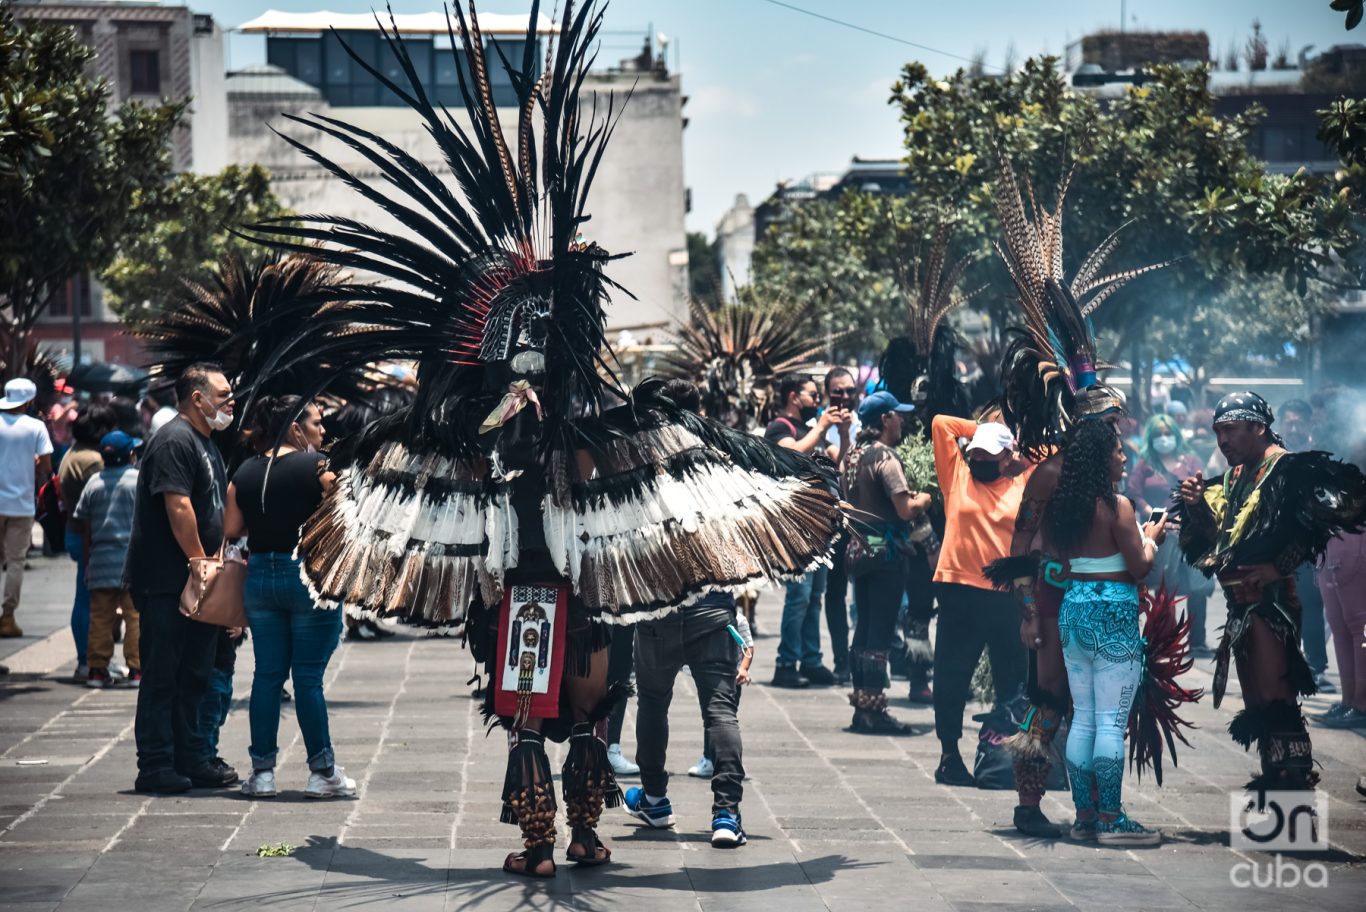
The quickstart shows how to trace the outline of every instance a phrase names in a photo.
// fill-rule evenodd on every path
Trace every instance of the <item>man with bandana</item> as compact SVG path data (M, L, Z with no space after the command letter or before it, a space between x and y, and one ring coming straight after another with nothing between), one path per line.
M1302 608L1295 587L1295 571L1302 563L1319 559L1332 537L1366 526L1366 478L1357 467L1337 461L1324 452L1290 453L1272 427L1275 418L1269 404L1254 392L1239 392L1224 397L1216 407L1213 426L1219 449L1231 468L1221 476L1205 480L1200 473L1180 484L1175 513L1181 525L1180 542L1186 561L1221 583L1228 603L1228 617L1217 652L1213 699L1216 708L1224 696L1230 663L1235 665L1245 706L1229 724L1230 735L1246 749L1256 743L1262 770L1248 784L1248 790L1313 788L1319 778L1313 768L1312 748L1298 698L1315 693L1314 677L1299 646Z

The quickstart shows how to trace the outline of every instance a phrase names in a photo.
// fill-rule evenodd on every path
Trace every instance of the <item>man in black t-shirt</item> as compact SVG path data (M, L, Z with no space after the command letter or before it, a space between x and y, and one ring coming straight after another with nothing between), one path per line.
M178 415L153 435L141 460L132 533L124 575L141 618L142 679L135 722L138 763L137 792L176 793L195 787L221 787L237 782L237 773L211 755L199 724L200 707L208 687L220 628L186 618L179 611L179 598L189 576L188 560L215 553L221 545L226 478L222 457L209 435L232 423L233 395L221 368L211 364L196 364L187 368L176 383Z

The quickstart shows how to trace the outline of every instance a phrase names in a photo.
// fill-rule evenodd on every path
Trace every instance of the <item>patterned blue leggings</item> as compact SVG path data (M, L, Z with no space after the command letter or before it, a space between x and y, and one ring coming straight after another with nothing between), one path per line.
M1072 581L1063 599L1059 624L1061 643L1075 712L1067 740L1066 755L1075 806L1080 813L1096 811L1092 795L1093 784L1099 797L1099 812L1109 815L1121 813L1121 789L1124 770L1124 738L1130 712L1143 669L1143 642L1138 632L1138 594L1135 585L1108 581Z

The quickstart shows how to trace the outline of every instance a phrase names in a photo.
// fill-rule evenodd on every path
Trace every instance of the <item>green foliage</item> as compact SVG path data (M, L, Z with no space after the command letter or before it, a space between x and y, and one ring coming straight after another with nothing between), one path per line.
M1343 167L1332 176L1331 193L1323 207L1323 217L1338 239L1332 248L1342 268L1344 285L1366 290L1366 212L1366 100L1342 97L1335 100L1330 107L1318 112L1322 123L1317 138L1332 147L1342 160Z
M756 280L788 285L790 297L822 297L837 316L836 327L853 326L863 351L876 351L882 339L900 330L892 263L897 252L951 213L961 251L980 254L963 279L964 289L988 288L972 305L991 314L997 324L1013 321L1013 286L990 247L1000 232L993 201L997 149L1009 156L1051 209L1055 187L1066 169L1076 166L1066 212L1067 274L1114 230L1128 223L1112 264L1114 271L1170 260L1174 266L1142 278L1107 302L1096 315L1104 354L1110 358L1184 358L1197 368L1196 384L1207 371L1287 358L1284 341L1303 337L1308 315L1327 305L1309 283L1337 270L1334 260L1360 244L1342 203L1334 203L1322 181L1307 174L1273 175L1247 151L1247 137L1261 114L1256 109L1232 118L1215 117L1206 68L1155 67L1150 82L1102 105L1095 96L1071 90L1053 57L1041 57L1005 78L973 76L965 70L938 80L920 63L907 64L891 92L904 129L905 162L914 186L904 200L847 197L834 204L805 206L763 240L756 254Z
M913 249L912 215L905 200L850 192L833 202L817 201L790 208L787 219L774 227L755 249L751 279L761 296L813 304L805 331L813 335L849 331L849 335L836 349L837 358L853 357L864 362L875 361L890 338L902 332L905 319L896 266L900 249Z
M297 847L286 842L271 844L267 843L259 846L256 853L258 857L288 857L293 855Z
M903 466L908 485L912 491L929 493L936 501L940 499L939 481L935 465L932 441L920 434L910 434L896 447L896 452Z
M132 216L139 230L122 244L118 255L101 276L109 302L123 319L144 319L176 300L184 281L203 282L226 254L234 251L247 255L260 248L228 230L286 213L271 191L268 173L258 165L247 167L233 165L214 175L180 173L163 186L151 187L135 195Z
M706 235L700 232L689 232L687 236L689 292L691 299L700 303L712 310L721 305L721 276L714 244L708 241Z
M14 352L8 363L20 364L29 329L70 276L104 267L132 225L133 202L141 190L161 184L170 172L169 139L185 108L183 103L152 106L129 102L110 112L107 85L89 79L84 70L93 53L69 27L35 23L20 26L8 11L0 11L0 298L7 302L0 314L0 329L9 335Z

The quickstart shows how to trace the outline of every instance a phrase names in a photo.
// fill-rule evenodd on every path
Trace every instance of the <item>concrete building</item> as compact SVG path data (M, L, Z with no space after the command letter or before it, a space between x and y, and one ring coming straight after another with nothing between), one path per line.
M342 215L370 222L387 217L365 199L282 140L274 130L313 146L377 187L382 186L376 170L352 150L282 116L289 113L317 113L343 120L372 132L418 158L440 176L451 177L420 117L348 56L331 28L335 28L355 52L400 84L406 84L396 60L369 15L270 12L239 27L242 32L265 37L267 65L228 74L229 156L240 164L258 163L271 170L274 193L294 211ZM680 77L668 71L648 38L640 56L590 74L584 86L581 116L586 121L596 97L600 117L610 94L620 117L592 188L584 234L611 252L633 254L608 266L608 274L636 297L616 293L607 312L610 329L648 329L672 325L686 314L687 263L682 139L684 124ZM395 16L409 54L427 90L463 125L469 123L460 102L457 68L467 66L463 52L452 48L443 13ZM527 23L526 16L480 15L481 30L488 45L497 44L509 60L520 60ZM490 47L491 80L505 130L515 128L517 112L509 78ZM546 37L555 27L544 15L536 31ZM535 57L544 59L543 39Z
M790 219L794 208L816 199L836 200L847 191L892 195L904 194L909 191L910 181L901 160L893 158L867 158L854 156L844 172L818 172L800 179L781 182L770 195L757 206L751 206L745 193L737 195L736 203L723 215L716 228L716 244L724 300L734 299L736 287L749 284L753 252L758 242L772 226Z
M736 196L735 204L723 215L716 228L715 246L719 262L722 301L732 301L736 299L738 288L750 284L753 252L757 241L755 226L755 210L750 204L746 194L741 193Z
M147 2L19 2L10 9L19 20L70 25L96 53L91 62L91 75L109 81L111 108L131 99L149 102L190 99L190 108L172 140L172 163L176 171L216 172L228 164L227 146L228 112L224 84L224 35L212 16L195 13L188 7ZM96 361L136 362L141 355L137 346L120 332L121 325L105 305L97 280L88 275L74 277L34 329L34 336L59 355L71 356L73 315L81 321L82 358Z

